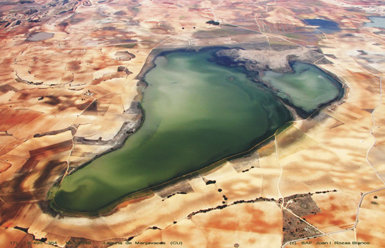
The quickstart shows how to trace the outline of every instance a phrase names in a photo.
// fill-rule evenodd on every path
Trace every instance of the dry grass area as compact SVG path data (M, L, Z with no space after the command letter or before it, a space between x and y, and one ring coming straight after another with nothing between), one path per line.
M362 27L370 15L384 15L383 3L379 1L322 0L308 1L248 1L170 1L82 0L78 1L36 0L19 3L4 1L0 3L0 190L0 247L7 247L214 247L347 247L337 242L351 242L351 247L358 247L354 242L370 242L360 247L384 247L383 235L385 227L381 221L385 216L384 188L385 172L385 102L383 86L385 62L381 57L385 48L382 29ZM147 66L151 50L194 46L232 45L247 44L249 49L279 45L289 45L320 48L332 63L319 66L340 78L346 86L346 95L341 101L323 109L315 119L297 120L286 130L274 136L274 140L245 157L229 161L200 176L186 179L181 185L190 189L188 194L175 194L169 197L157 192L142 198L123 202L109 215L94 218L78 217L54 217L47 211L46 194L50 187L71 169L79 166L112 147L122 125L137 125L141 114L131 110L132 102L140 101L138 73ZM315 32L315 27L305 25L300 19L326 17L339 23L341 31L329 34ZM210 20L220 21L220 25L206 24ZM145 244L139 242L164 242L165 244ZM310 206L314 211L305 211Z

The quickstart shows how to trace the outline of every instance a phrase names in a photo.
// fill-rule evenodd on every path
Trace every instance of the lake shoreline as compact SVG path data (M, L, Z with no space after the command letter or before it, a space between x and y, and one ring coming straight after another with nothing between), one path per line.
M138 84L138 98L143 98L144 92L148 84L144 79L145 74L155 67L154 61L160 56L163 56L169 53L173 53L177 51L187 52L191 52L227 48L222 46L217 46L213 47L206 47L190 49L191 48L167 49L157 50L149 56L145 67L138 76L139 81ZM135 198L139 196L148 195L148 192L150 192L174 183L183 179L198 175L204 170L205 171L213 165L218 166L218 163L222 163L223 159L213 161L204 162L201 168L188 173L183 173L172 178L163 183L148 187L148 188L129 193L129 194L118 199L114 202L118 203L125 199ZM89 161L71 171L71 174L87 166L96 159L118 149L120 149L134 132L124 132L124 126L114 138L115 146L100 154ZM54 212L58 213L63 216L84 215L89 215L89 214L76 212L74 213L60 208L53 200L59 187L59 184L63 178L60 178L54 186L54 188L51 188L48 200L51 200L50 209ZM258 137L247 145L246 153L248 153L250 149L256 149L255 146L259 146L261 143L266 141L273 134L269 131L263 135ZM100 208L96 213L90 213L91 216L99 215L102 213L109 214L115 207L112 210L109 206L112 204L115 206L116 204L112 203ZM139 108L141 112L141 126L136 125L135 134L142 127L146 117L145 111L139 104ZM224 160L233 158L245 153L243 149L242 152L238 152L229 155L224 158ZM104 142L99 140L95 141L89 141L83 138L82 142L90 142L101 143ZM290 115L290 111L286 109L287 115Z
M143 79L147 73L156 66L154 62L159 56L161 56L178 51L185 52L193 52L205 50L226 49L234 48L243 49L238 46L237 47L217 46L206 46L202 47L180 48L172 48L156 49L151 52L140 72L136 78L139 80L137 84L138 88L138 93L137 97L141 100L138 103L138 109L140 112L140 120L135 127L136 128L127 129L127 123L125 123L117 134L113 139L115 145L106 151L96 156L86 163L78 167L71 170L71 174L76 171L86 166L98 158L106 154L119 149L124 146L125 143L129 136L137 132L142 126L145 120L145 111L141 106L141 102L143 98L144 91L149 84ZM223 163L225 161L244 156L257 149L271 139L272 135L266 135L258 138L263 138L258 142L253 142L255 144L245 151L236 154L230 155L218 161L210 163L195 171L171 179L161 184L143 189L128 194L103 207L94 214L90 216L101 215L108 215L116 209L116 204L125 200L137 198L150 194L159 189L191 177L196 176L202 173L209 171ZM67 211L62 211L56 208L51 205L50 207L53 212L57 214L58 213L63 216L83 216L88 214L76 212L77 213L71 213ZM62 178L54 185L58 185ZM277 98L282 101L282 99L278 97L273 93ZM289 112L293 111L288 107ZM295 115L292 114L294 120ZM87 142L87 140L83 140L83 142ZM113 207L108 207L113 204ZM286 103L284 105L290 105ZM328 105L329 103L324 104Z
M338 89L338 95L332 99L328 101L317 106L317 108L311 111L307 111L298 106L296 106L289 101L289 100L282 98L277 95L285 104L285 105L289 106L294 109L297 114L303 119L312 118L316 117L323 108L327 106L331 105L331 103L340 101L344 96L345 94L345 86L337 76L313 64L306 62L305 62L298 60L289 60L290 67L293 69L293 65L295 62L299 62L315 67L325 73L328 77L332 78L333 79L329 81ZM266 87L270 88L273 92L277 92L278 90L276 89L271 85L263 81L261 77L257 79L259 84L260 83L264 84Z
M280 97L276 94L277 90L269 84L263 81L262 77L265 71L270 69L252 68L251 66L247 66L248 61L240 59L237 54L231 54L231 56L222 57L215 55L213 60L218 64L229 67L238 67L242 68L247 75L251 79L258 84L261 84L265 87L269 89L287 106L294 110L296 115L297 115L304 119L311 118L315 117L324 107L329 105L334 102L337 102L344 98L347 88L346 84L345 84L334 74L319 67L313 63L314 60L318 60L321 58L313 57L304 59L300 57L297 57L290 55L285 58L287 61L287 66L271 69L270 70L275 72L282 73L294 73L293 66L294 62L300 62L315 67L323 72L332 79L331 82L335 85L339 92L337 96L332 99L331 100L319 105L315 110L310 111L306 111L300 107L296 106L291 103L286 99ZM325 58L324 64L330 64L330 62L324 57L320 59ZM270 66L267 64L267 68Z

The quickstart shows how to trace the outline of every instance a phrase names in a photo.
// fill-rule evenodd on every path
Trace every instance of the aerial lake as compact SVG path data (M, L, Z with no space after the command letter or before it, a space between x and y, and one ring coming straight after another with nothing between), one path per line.
M127 139L123 147L98 158L64 178L61 184L51 189L51 206L58 211L94 214L103 209L114 205L124 198L139 192L148 191L161 184L199 170L217 161L245 152L270 136L279 128L292 121L292 115L271 90L252 81L238 68L229 68L209 61L215 49L211 48L198 51L189 51L183 50L163 53L154 60L155 67L146 73L144 79L148 85L144 92L142 103L145 119L140 129Z
M341 30L340 29L339 24L335 22L330 20L322 19L305 19L303 20L302 20L305 24L313 26L317 26L317 30L320 32L327 33L333 33Z
M385 29L385 17L380 17L382 16L378 17L373 16L371 17L367 17L372 21L364 24L366 25L364 26L369 27L373 27Z
M280 73L271 71L267 71L262 78L263 81L275 90L279 97L280 97L299 110L302 117L306 117L314 112L320 107L342 96L343 93L341 84L328 74L313 65L299 62L294 62L291 66L294 72L290 73Z

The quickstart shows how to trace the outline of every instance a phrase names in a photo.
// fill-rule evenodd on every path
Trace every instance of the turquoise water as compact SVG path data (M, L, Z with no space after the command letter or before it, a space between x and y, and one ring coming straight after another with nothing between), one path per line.
M367 17L372 21L364 24L366 25L364 26L371 27L381 28L385 29L385 17L376 17L372 16L374 17Z
M152 188L168 181L198 170L224 158L246 151L275 132L279 128L292 120L291 114L281 102L268 89L262 88L252 81L243 73L235 68L227 68L208 61L214 49L208 49L197 52L175 51L158 56L155 61L156 67L149 71L144 78L149 86L145 89L142 104L145 114L145 119L141 128L134 134L128 138L122 148L100 157L65 178L61 185L51 190L52 199L51 204L53 208L67 212L97 213L101 209L112 206L124 197Z
M295 61L292 66L294 73L279 73L271 71L267 71L262 78L263 81L275 89L276 89L278 95L296 107L301 109L309 114L318 109L322 105L335 99L340 95L341 87L334 79L323 71L312 65Z

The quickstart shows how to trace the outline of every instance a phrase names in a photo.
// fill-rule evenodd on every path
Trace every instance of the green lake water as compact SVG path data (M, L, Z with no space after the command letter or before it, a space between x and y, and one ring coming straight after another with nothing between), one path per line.
M263 81L275 89L280 97L287 100L291 104L309 114L314 111L322 105L336 99L341 93L342 85L329 75L315 66L309 64L298 62L292 63L293 73L279 73L271 71L267 71L262 78Z
M214 49L195 51L175 51L158 56L155 61L156 67L150 70L144 77L149 86L144 90L142 105L146 117L141 128L127 139L123 147L100 157L65 178L60 185L51 190L51 206L57 210L68 212L96 213L100 210L115 204L124 197L142 191L203 168L224 158L246 151L275 132L279 128L292 120L291 114L281 102L267 89L261 87L236 68L228 68L208 61Z

